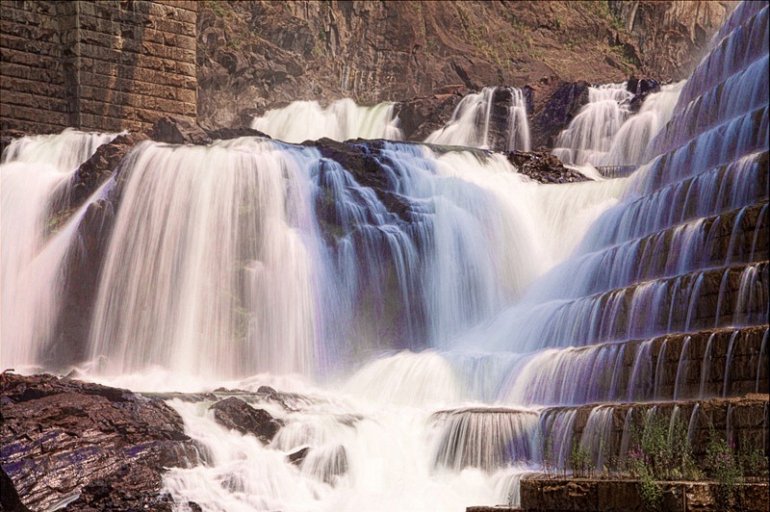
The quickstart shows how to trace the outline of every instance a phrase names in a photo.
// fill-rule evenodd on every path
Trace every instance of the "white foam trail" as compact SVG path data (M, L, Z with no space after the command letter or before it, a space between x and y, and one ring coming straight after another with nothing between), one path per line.
M308 140L317 140L324 137L339 141L357 138L399 140L403 139L398 124L398 120L394 115L394 103L385 102L369 107L357 105L352 99L346 98L334 102L324 109L317 101L296 101L283 108L270 110L262 116L254 118L251 127L275 138L288 142L298 143Z

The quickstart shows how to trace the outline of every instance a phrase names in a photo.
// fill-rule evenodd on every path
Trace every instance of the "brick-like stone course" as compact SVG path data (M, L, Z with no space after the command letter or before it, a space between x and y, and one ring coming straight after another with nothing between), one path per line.
M194 119L197 111L196 32L197 2L136 0L128 2L113 0L96 2L76 1L69 2L5 0L0 15L0 130L18 130L37 133L57 132L68 126L89 130L146 130L160 117L167 114Z

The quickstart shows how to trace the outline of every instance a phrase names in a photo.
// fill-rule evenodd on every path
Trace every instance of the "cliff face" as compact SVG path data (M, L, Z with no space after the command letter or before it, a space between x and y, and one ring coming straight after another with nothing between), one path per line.
M704 46L728 11L724 4L706 2L634 2L618 6L616 2L530 1L506 2L314 2L205 2L200 5L198 20L199 121L208 126L231 126L246 123L253 114L300 99L331 100L348 96L363 104L425 96L452 85L474 90L486 85L532 86L536 112L562 83L585 80L596 83L621 80L633 74L679 78L691 64L690 51Z
M646 1L621 1L609 0L609 8L614 17L619 20L631 37L630 43L633 50L640 58L642 71L661 80L680 80L686 78L707 50L710 39L722 23L728 14L738 3L733 1L690 1L668 2Z

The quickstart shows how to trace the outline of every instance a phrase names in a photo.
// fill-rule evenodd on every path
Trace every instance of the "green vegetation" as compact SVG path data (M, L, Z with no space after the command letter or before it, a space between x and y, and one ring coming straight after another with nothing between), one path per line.
M742 472L738 458L734 452L733 448L728 444L726 440L719 436L712 430L710 434L710 440L706 452L706 462L705 460L707 474L712 477L718 482L717 495L718 502L724 507L733 500L735 496L735 487L743 478Z
M594 466L592 460L591 455L587 449L578 443L574 445L570 458L570 464L573 470L574 477L592 477L594 472Z
M761 450L748 442L742 443L739 449L712 429L703 460L696 461L688 436L687 423L679 418L670 421L668 415L661 413L652 413L647 418L644 426L635 430L632 437L631 448L627 455L617 456L603 444L599 448L607 461L601 469L594 466L592 453L578 443L573 446L569 462L575 478L612 478L624 474L637 480L639 492L646 509L650 511L662 511L664 491L662 483L668 481L684 481L712 480L717 483L717 502L726 510L740 506L741 494L737 492L738 486L748 478L756 478L766 482L769 474L768 459ZM544 473L555 475L553 448L550 439L545 439L543 459Z

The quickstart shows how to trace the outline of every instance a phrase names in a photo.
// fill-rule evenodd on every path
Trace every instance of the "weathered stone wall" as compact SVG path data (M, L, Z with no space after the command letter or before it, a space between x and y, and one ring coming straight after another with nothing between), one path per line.
M59 131L68 126L91 130L119 131L123 129L144 130L165 113L195 119L197 106L196 51L196 32L197 2L178 0L148 0L87 2L25 1L4 1L0 17L0 130L12 129L40 133Z
M19 129L42 133L58 131L71 125L72 106L68 101L68 87L72 85L66 80L63 35L59 27L64 21L64 12L69 5L64 2L43 1L39 2L19 1L4 1L0 10L0 129Z

